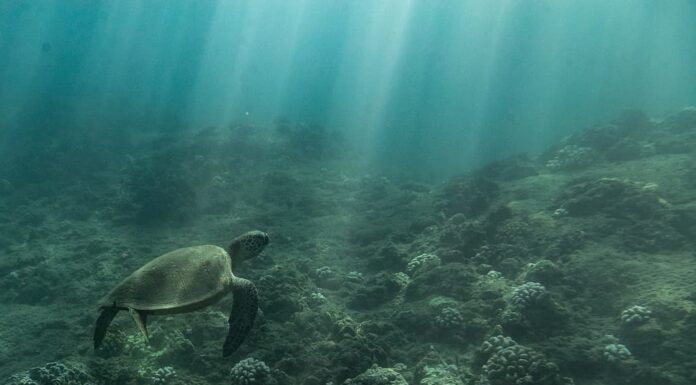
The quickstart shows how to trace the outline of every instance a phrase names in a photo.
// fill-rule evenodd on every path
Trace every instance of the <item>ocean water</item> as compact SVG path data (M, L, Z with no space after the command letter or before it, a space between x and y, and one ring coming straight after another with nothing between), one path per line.
M657 6L648 1L609 2L597 1L457 1L423 2L269 1L258 4L246 1L126 1L6 1L0 10L2 60L0 66L3 132L21 131L49 120L53 126L81 124L94 130L167 131L226 125L233 121L269 125L279 118L320 124L340 131L366 148L377 163L399 168L404 165L425 175L449 176L473 165L513 153L540 150L575 130L610 119L625 109L640 109L654 115L676 110L694 100L695 31L691 24L695 4L689 1L673 1Z
M556 1L544 0L368 1L0 0L0 379L8 384L183 384L326 385L693 384L696 380L696 158L696 3L688 0Z

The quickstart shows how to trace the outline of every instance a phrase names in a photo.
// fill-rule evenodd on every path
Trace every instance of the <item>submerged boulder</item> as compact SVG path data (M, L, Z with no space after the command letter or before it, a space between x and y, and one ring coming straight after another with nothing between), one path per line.
M619 218L654 218L663 208L662 202L655 190L647 185L616 178L603 178L590 181L582 181L571 184L559 198L560 207L565 210L571 216L587 216L602 214Z
M423 272L412 279L409 283L406 290L406 297L411 300L415 300L424 298L430 295L441 295L460 300L464 300L470 298L471 289L472 285L478 280L478 276L470 266L459 263L450 263L444 265L438 266Z
M460 177L451 179L445 186L440 196L440 200L437 206L441 210L449 217L455 214L460 213L469 216L479 215L485 212L495 200L498 197L500 188L495 182L483 177L478 176L476 177Z

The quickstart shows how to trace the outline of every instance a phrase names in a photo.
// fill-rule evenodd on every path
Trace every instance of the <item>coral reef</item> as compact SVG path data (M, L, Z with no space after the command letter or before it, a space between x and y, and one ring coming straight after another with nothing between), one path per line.
M176 371L170 366L166 366L156 370L152 373L151 382L156 385L164 385L168 384L177 377Z
M555 153L552 159L548 160L546 164L547 168L554 171L563 170L571 170L585 168L587 167L596 161L597 156L591 148L574 145L567 145Z
M237 385L268 385L272 380L270 368L262 361L250 357L240 361L231 368L229 375L232 384Z
M632 355L628 348L624 345L616 343L612 343L605 346L603 350L603 355L606 360L611 363L620 362L626 361L632 358Z
M560 197L562 207L572 216L587 216L601 213L621 218L631 218L635 219L656 217L662 208L659 196L653 191L644 189L644 184L629 181L615 178L602 178L588 182L581 182L570 186Z
M408 384L402 375L393 369L389 368L382 368L376 365L374 365L363 373L351 379L346 380L342 385L408 385Z
M175 134L134 145L125 156L99 174L79 173L66 184L53 177L43 182L40 175L64 176L46 163L50 154L37 154L41 169L29 185L14 173L0 173L0 253L0 325L3 329L0 376L15 374L9 384L53 385L57 381L79 384L275 384L562 385L573 379L584 384L689 385L693 383L696 325L693 249L696 230L693 154L696 150L696 110L688 109L656 121L636 112L573 134L541 156L512 157L452 178L443 185L424 185L357 166L358 155L345 157L328 149L341 147L341 154L352 152L327 130L291 123L270 135L260 127L241 126ZM260 309L247 342L229 359L218 358L234 299L226 295L217 305L189 314L147 317L151 343L146 344L126 315L117 317L101 347L93 354L88 331L95 325L93 304L127 273L165 250L205 243L227 246L230 234L258 227L271 234L272 243L262 256L235 267L235 273L256 283ZM46 362L69 359L71 363L53 363L23 372Z
M330 289L338 289L340 286L340 280L338 276L334 270L327 266L323 266L314 270L313 275L316 284L320 287Z
M325 296L321 293L317 292L312 292L309 296L305 298L307 303L311 306L314 307L320 306L328 302Z
M543 300L547 295L546 288L541 284L534 282L528 282L520 286L514 288L510 300L511 308L516 311L525 311L527 308L536 304Z
M482 177L464 177L462 178L455 178L448 182L442 192L441 200L437 205L448 217L460 213L469 216L481 215L493 202L499 194L499 186L494 182Z
M621 312L621 321L624 326L629 326L638 325L644 323L648 321L652 318L652 311L646 307L638 305L634 305L626 309Z
M465 299L470 292L472 284L478 280L478 276L470 266L458 263L452 263L439 266L419 274L410 281L406 289L406 297L410 299L419 299L433 294L448 296L457 299Z
M508 307L503 313L501 319L501 324L506 332L516 337L525 335L529 336L534 335L547 335L552 334L566 323L566 315L562 308L553 300L544 286L535 282L528 282L514 288L508 300Z
M499 351L506 348L513 346L518 344L512 338L501 335L497 335L490 337L483 342L480 347L480 353L488 358Z
M302 298L304 293L310 291L306 289L308 279L294 270L281 268L277 266L255 281L263 306L264 316L270 319L283 319L303 309L303 303Z
M397 275L386 273L381 273L364 280L361 284L354 292L353 296L348 302L348 306L357 309L367 309L375 307L390 301L395 298L402 289L403 285L402 280Z
M516 344L511 346L500 349L491 355L491 356L483 367L483 375L491 385L501 385L516 384L523 385L527 384L554 385L561 385L572 384L572 380L560 376L560 372L557 365L547 360L540 354L529 348Z
M558 284L563 280L563 273L557 264L549 260L539 260L541 261L534 262L527 265L524 277L528 282L536 282L543 286L548 286Z
M41 367L33 368L22 374L12 376L6 385L96 385L97 383L92 377L79 367L56 362L51 362Z
M439 257L433 254L425 253L427 254L422 254L415 257L410 261L408 262L407 269L407 273L412 277L423 271L425 271L434 267L441 265L441 261Z
M444 307L438 313L433 320L435 327L439 329L447 330L451 330L455 329L460 328L464 325L465 321L464 317L460 311L455 308L448 307Z
M457 366L445 364L437 364L439 365L427 366L427 365L422 368L422 374L423 376L418 383L418 385L464 385L465 383L462 379Z

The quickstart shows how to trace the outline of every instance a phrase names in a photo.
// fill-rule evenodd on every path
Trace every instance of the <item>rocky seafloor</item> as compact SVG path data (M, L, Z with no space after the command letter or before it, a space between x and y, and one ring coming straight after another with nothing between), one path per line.
M148 138L89 137L47 140L3 163L0 178L0 376L10 385L124 384L365 385L544 385L577 384L688 385L696 381L696 111L688 108L659 120L632 111L611 122L577 132L541 155L507 158L433 186L367 173L358 152L347 148L338 136L317 127L282 122L270 132L242 125ZM116 317L100 350L91 350L97 300L129 273L155 256L179 247L209 243L225 246L233 237L252 228L269 232L272 241L264 253L237 269L237 274L255 282L260 294L260 313L248 339L230 358L221 356L231 298L196 313L150 318L150 345L146 344L125 312Z

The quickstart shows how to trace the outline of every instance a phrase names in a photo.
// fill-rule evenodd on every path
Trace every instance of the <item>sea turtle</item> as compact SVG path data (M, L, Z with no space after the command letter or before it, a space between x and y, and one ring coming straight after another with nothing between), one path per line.
M253 325L258 308L257 290L251 281L234 276L233 271L240 262L257 256L269 242L268 234L260 231L252 231L241 235L233 240L227 250L213 245L206 245L181 248L162 255L149 262L134 272L109 292L99 303L101 313L97 320L94 335L94 349L99 347L112 320L120 310L128 310L147 342L146 319L148 315L184 313L203 308L216 302L229 292L233 292L233 305L229 320L229 331L223 346L223 356L228 356L238 348Z

